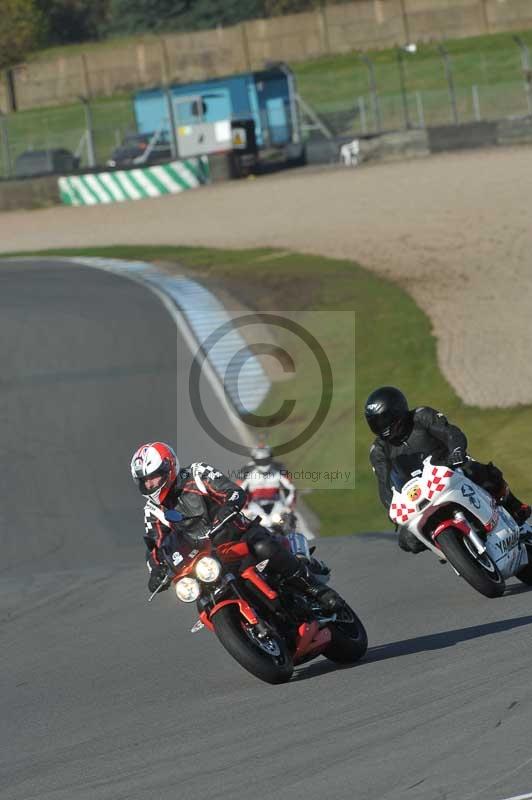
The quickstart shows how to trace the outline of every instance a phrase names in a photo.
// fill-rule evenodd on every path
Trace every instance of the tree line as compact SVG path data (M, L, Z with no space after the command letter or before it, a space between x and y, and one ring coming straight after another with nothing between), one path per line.
M111 36L186 30L195 30L235 24L248 19L267 17L310 10L328 2L339 2L343 0L2 0L2 12L0 16L0 69L20 62L33 50L52 46L104 39Z

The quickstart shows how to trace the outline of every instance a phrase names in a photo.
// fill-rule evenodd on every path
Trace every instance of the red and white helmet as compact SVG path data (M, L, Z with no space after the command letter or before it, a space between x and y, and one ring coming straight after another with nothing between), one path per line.
M159 442L145 444L139 447L134 454L131 461L131 474L142 495L149 498L157 504L162 504L176 479L180 466L175 452L169 445Z

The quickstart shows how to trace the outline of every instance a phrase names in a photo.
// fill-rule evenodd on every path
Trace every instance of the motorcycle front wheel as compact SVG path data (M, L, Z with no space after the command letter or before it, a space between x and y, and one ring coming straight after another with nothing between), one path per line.
M337 619L328 625L332 638L330 643L323 653L328 659L336 663L341 663L345 664L354 663L365 655L368 645L368 639L366 631L362 622L350 606L344 602L337 614Z
M279 684L289 681L293 672L293 663L288 653L285 642L272 631L262 636L257 633L256 627L248 623L241 615L238 605L232 604L223 607L214 614L212 621L216 635L224 648L241 666L256 677L270 684Z
M505 589L505 582L494 563L486 553L479 555L472 547L460 531L449 527L439 535L437 540L439 546L449 562L464 580L480 593L489 598L501 597Z

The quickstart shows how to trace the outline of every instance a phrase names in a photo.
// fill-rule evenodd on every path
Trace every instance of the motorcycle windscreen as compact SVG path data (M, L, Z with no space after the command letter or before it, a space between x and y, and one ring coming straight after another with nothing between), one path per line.
M420 453L408 454L396 456L390 475L391 484L396 491L401 492L404 485L413 478L421 476L423 469L424 454Z

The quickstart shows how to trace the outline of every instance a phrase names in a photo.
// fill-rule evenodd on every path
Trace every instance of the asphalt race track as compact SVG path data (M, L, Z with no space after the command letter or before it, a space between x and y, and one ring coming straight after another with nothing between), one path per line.
M532 656L532 593L514 580L503 598L491 601L481 597L429 555L405 555L383 534L321 540L318 550L334 569L336 587L351 601L367 625L371 647L365 662L339 670L322 658L299 668L291 684L276 688L259 682L234 663L209 632L188 633L196 615L167 592L148 606L142 542L142 502L127 474L131 452L143 439L177 439L183 459L227 460L198 428L193 413L177 398L191 360L169 315L154 295L128 280L100 271L49 262L0 263L0 512L2 551L0 570L0 797L4 800L224 800L234 798L261 800L401 800L496 800L532 791Z

